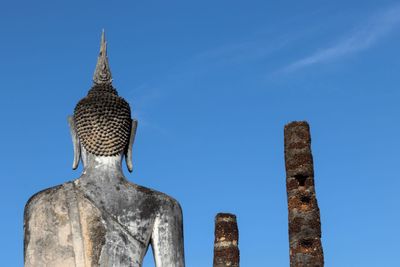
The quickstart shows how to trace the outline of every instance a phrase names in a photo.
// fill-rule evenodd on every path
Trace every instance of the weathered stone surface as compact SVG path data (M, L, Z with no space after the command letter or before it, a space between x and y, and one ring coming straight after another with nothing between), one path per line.
M214 260L213 267L225 267L229 266L234 267L238 267L240 259L238 244L239 239L239 235L237 223L235 215L226 213L218 213L215 219L215 230L214 253Z
M79 179L44 191L33 197L26 206L25 217L25 266L140 266L148 246L151 243L160 261L157 266L183 266L182 214L179 204L171 198L161 193L134 185L124 180L106 185L87 183L86 176Z
M70 119L71 132L74 145L74 169L81 158L83 165L83 172L79 179L42 191L30 198L25 208L24 221L24 261L26 267L72 267L119 266L140 267L150 244L152 246L156 267L184 267L183 230L182 211L178 202L165 194L128 182L122 173L122 159L126 154L128 168L132 169L131 154L136 127L130 127L125 135L117 132L112 138L104 133L109 126L97 123L102 120L102 116L107 116L116 129L123 128L130 116L123 121L118 120L118 111L109 113L109 105L115 105L115 109L121 108L117 101L111 101L104 105L103 100L108 99L110 92L105 92L110 88L102 85L112 82L107 70L95 71L96 95L100 97L90 105L82 105L79 115L87 120L86 129L88 136L95 136L91 131L99 131L102 138L94 138L93 144L96 149L105 148L111 143L125 144L110 154L100 154L87 150L81 139L84 135L77 133L74 120ZM108 67L108 60L106 65L99 65ZM93 104L97 110L93 111ZM102 97L103 92L107 97ZM87 119L92 115L93 119Z
M302 267L306 266L315 267L322 267L324 264L323 251L321 241L321 235L320 214L317 202L314 184L314 179L313 160L311 150L311 139L309 126L307 122L292 122L285 126L284 134L285 148L286 177L289 217L290 264L293 267Z

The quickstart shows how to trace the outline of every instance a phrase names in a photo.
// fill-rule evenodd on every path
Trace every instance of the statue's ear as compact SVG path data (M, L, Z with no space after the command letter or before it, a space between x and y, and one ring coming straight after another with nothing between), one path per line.
M73 116L68 116L68 121L70 129L70 131L73 143L74 155L73 164L72 166L73 170L77 169L81 156L81 152L79 138L78 138L75 126L75 122L74 121Z
M135 118L133 121L132 119L132 124L129 142L128 145L128 146L125 152L125 156L127 167L127 168L131 173L133 170L132 151L133 145L135 138L138 122Z

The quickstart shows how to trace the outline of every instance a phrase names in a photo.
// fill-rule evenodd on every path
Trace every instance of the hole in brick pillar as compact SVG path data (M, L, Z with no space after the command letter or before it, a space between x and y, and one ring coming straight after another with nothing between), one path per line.
M312 247L313 243L313 240L311 239L302 239L300 242L301 247L308 249Z
M303 174L299 174L294 176L297 181L299 186L305 186L305 183L308 177L309 176L301 175Z
M311 197L309 196L304 195L300 197L300 201L305 204L309 204L311 200Z

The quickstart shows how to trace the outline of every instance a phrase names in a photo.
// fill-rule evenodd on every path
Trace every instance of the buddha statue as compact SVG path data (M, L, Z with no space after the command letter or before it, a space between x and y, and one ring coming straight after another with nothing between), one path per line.
M73 169L77 169L79 162L83 163L83 172L78 179L44 190L32 196L26 205L24 216L24 262L26 267L60 267L125 266L140 267L150 244L153 252L156 267L184 267L184 259L182 213L179 203L168 195L129 182L124 176L122 169L122 162L124 157L128 170L132 172L132 149L138 122L131 119L130 105L118 94L112 83L112 77L108 62L106 42L103 30L99 55L93 79L93 85L86 97L79 101L72 116L68 118L73 141L74 152Z

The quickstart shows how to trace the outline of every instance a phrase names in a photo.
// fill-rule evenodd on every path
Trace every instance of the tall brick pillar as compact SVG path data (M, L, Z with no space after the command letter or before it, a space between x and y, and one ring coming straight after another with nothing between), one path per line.
M307 266L314 267L320 267L324 266L323 251L321 241L321 232L320 213L317 202L314 181L313 160L311 150L311 144L310 129L307 122L291 122L285 126L284 132L285 154L286 177L289 219L290 262L290 267L303 267Z
M238 238L239 236L237 223L235 215L226 213L218 213L215 219L215 230L214 253L214 258L213 267L239 267L239 257Z

